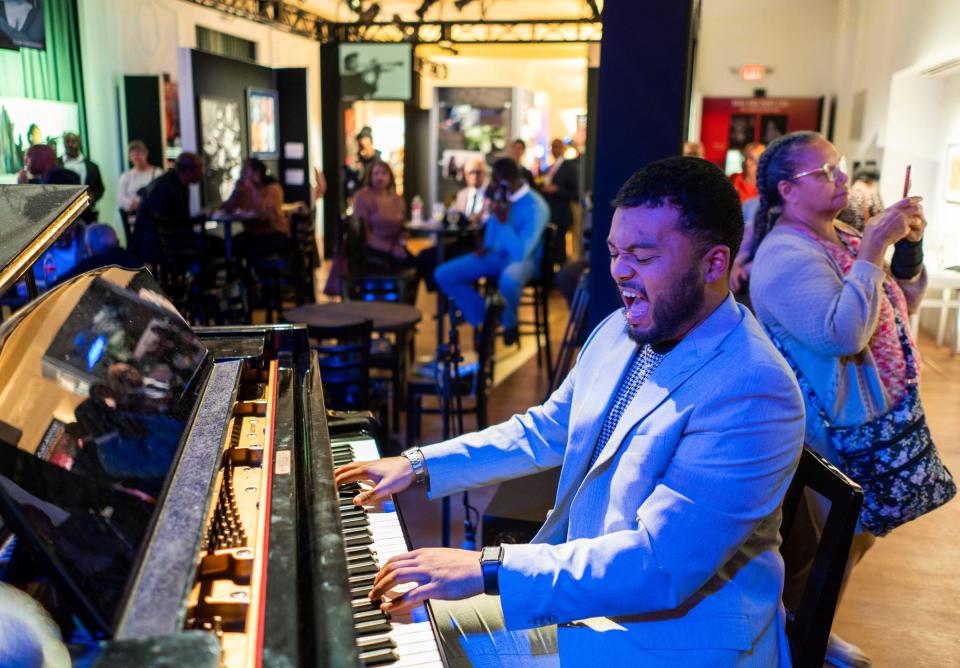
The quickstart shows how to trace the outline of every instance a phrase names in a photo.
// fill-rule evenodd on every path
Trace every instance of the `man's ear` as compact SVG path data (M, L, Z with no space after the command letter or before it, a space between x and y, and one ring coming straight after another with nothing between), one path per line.
M726 282L728 273L731 265L731 259L730 248L725 245L716 245L709 248L703 256L704 281L708 284L718 281L722 281Z

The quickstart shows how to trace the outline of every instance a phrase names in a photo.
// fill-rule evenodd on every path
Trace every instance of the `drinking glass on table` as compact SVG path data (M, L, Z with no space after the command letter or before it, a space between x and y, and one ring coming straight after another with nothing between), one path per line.
M432 206L431 216L433 221L435 225L440 226L442 225L445 218L445 208L442 202L437 202Z

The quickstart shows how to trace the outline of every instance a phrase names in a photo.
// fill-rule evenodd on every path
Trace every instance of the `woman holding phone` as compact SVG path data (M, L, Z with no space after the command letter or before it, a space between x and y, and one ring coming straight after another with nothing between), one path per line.
M840 462L819 411L821 406L833 425L848 426L864 425L892 408L904 396L918 353L908 327L909 315L920 303L926 284L921 245L925 224L919 197L905 197L868 221L861 233L835 219L847 204L849 179L845 160L831 143L816 132L798 132L782 136L767 147L759 162L757 180L760 202L756 218L756 249L749 292L757 316L795 369L807 382L819 407L805 393L807 418L805 443L836 465ZM832 634L826 661L834 666L869 666L869 660L858 648ZM858 525L845 577L876 539ZM811 524L817 532L822 529L826 508L808 499ZM785 601L791 608L792 584L789 554ZM885 264L885 254L892 244L895 248L891 265Z

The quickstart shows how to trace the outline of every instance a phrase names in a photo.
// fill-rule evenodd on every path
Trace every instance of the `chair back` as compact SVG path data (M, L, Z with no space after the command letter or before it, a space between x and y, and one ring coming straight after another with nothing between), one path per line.
M307 327L312 347L317 353L326 407L335 410L368 410L371 404L369 371L372 321L366 320L358 324L334 327Z
M542 285L548 288L552 286L553 275L554 271L555 255L553 251L553 245L559 232L558 226L553 223L548 223L545 227L541 239L540 256L535 279Z
M344 232L343 237L345 244L348 275L359 275L363 273L366 265L365 251L366 247L366 230L362 220L351 218L345 218L341 221Z
M417 274L415 269L408 269L398 274L392 275L348 275L343 280L342 295L347 299L353 301L366 301L404 303L415 306L417 283Z
M798 668L822 667L845 570L863 499L863 489L819 455L804 446L798 467L783 502L782 538L781 553L790 552L792 540L808 540L808 536L792 532L804 492L808 489L824 497L831 503L801 598L795 610L788 610L787 632L794 666Z
M313 301L315 297L314 270L320 266L319 253L315 236L315 218L314 211L305 206L291 212L289 216L291 226L293 251L292 256L292 274L295 285L296 301L298 305Z
M581 345L588 314L589 292L589 278L590 272L588 268L581 276L571 302L569 315L556 361L549 379L545 400L560 386L573 365L576 351Z

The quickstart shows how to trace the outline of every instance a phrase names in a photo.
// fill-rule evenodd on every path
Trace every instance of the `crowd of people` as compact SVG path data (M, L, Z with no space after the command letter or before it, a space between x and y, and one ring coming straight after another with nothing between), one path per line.
M189 187L203 180L203 161L196 153L182 152L166 171L151 163L148 148L142 140L131 141L128 147L129 169L121 174L116 191L117 204L126 238L121 240L111 225L96 222L105 214L96 208L106 190L98 165L83 154L80 136L68 132L64 136L64 155L59 159L53 144L35 144L26 151L23 168L18 175L18 184L87 185L92 203L81 215L81 222L61 237L33 269L39 287L50 287L84 271L109 264L131 267L147 265L156 268L162 259L162 232L173 230L194 238L198 247L223 251L223 244L194 230L207 216L192 216ZM266 255L287 252L291 242L291 227L283 207L283 189L262 160L249 158L244 161L241 176L232 195L219 208L226 212L242 214L244 231L233 239L236 256L253 261ZM318 193L321 197L326 186L322 173L317 172Z
M565 158L569 146L559 139L551 141L551 163L537 176L523 164L527 148L522 138L512 141L504 155L490 166L485 158L472 158L463 165L463 186L453 197L444 219L460 221L460 227L471 233L443 241L446 262L438 268L435 249L426 249L414 257L405 243L409 214L405 200L397 192L393 171L374 147L371 130L365 126L356 137L358 153L353 163L363 170L361 185L352 196L352 224L365 240L363 272L392 274L414 269L430 291L438 288L452 300L465 322L478 327L483 319L484 299L473 286L482 278L494 283L505 304L502 317L505 343L512 344L518 340L517 309L523 287L538 272L543 254L547 252L551 265L566 262L566 234L573 228L575 207L580 195L579 157ZM557 226L550 249L543 247L544 235L548 222ZM347 271L344 264L337 271Z
M554 467L562 469L556 504L533 543L481 552L427 547L392 559L380 570L369 596L389 612L401 612L430 597L439 627L458 628L457 641L444 649L468 658L480 651L553 666L559 651L573 664L628 657L643 665L745 665L790 665L784 608L796 605L812 555L779 554L780 507L804 445L848 473L851 466L836 431L865 427L889 415L918 411L919 349L907 324L926 288L922 241L926 225L920 197L907 196L885 208L877 191L878 171L868 164L852 176L835 146L816 132L796 132L744 147L742 169L730 179L689 145L681 156L652 163L638 170L619 190L608 238L610 272L623 303L590 334L571 373L549 400L498 426L381 460L349 464L336 472L337 483L372 482L354 501L365 505L420 484L433 498ZM579 191L578 166L559 139L551 144L552 164L538 176L519 164L526 146L518 140L490 166L481 158L464 164L464 185L451 203L465 226L480 229L476 241L453 246L441 266L424 265L404 244L408 209L389 165L379 158L367 129L358 136L365 175L353 198L353 218L363 232L367 268L384 274L417 268L453 301L468 324L480 327L486 302L475 286L480 277L494 282L506 305L502 316L506 342L516 341L519 295L547 252L557 264L565 258L560 248L544 248L544 230L551 221L564 240ZM166 173L150 165L145 145L135 141L119 188L121 209L136 217L130 255L109 225L91 224L83 240L74 232L63 235L35 273L49 284L96 266L156 261L157 233L163 225L191 223L188 188L203 176L200 157L184 152ZM268 252L288 244L291 229L282 209L283 191L261 161L251 158L224 209L256 213L236 245L246 255ZM98 168L83 155L79 137L70 134L62 162L48 145L30 147L20 182L88 184L96 201L104 194ZM948 501L956 491L931 447L901 466L920 466L911 484L938 481L922 513ZM870 666L870 660L855 646L832 635L825 659L834 666ZM853 539L845 580L882 531L864 514ZM799 544L815 544L829 510L824 500L809 496L801 506L809 533ZM882 461L857 469L862 482L885 474ZM899 498L889 497L884 512L897 514ZM412 582L418 586L398 596L393 587Z
M828 509L826 500L808 497L801 506L800 553L779 555L780 506L804 445L869 486L843 581L880 534L951 499L956 488L931 447L905 463L906 436L879 430L922 412L917 391L919 350L907 324L926 287L922 242L926 222L919 197L908 196L884 209L876 193L877 171L869 165L851 180L844 157L818 132L798 132L746 148L742 171L731 179L696 153L653 163L637 171L619 191L609 235L610 271L624 304L589 335L571 374L546 402L491 428L373 462L356 462L337 469L337 483L369 481L354 502L366 506L418 484L433 498L554 467L561 468L555 506L531 544L469 550L425 547L389 560L379 572L369 597L390 613L401 613L429 597L440 629L456 629L455 639L440 637L445 653L480 664L484 657L525 665L592 664L629 658L635 665L790 665L784 604L795 610ZM437 278L472 322L480 305L467 286L477 275L506 271L483 254L438 267ZM892 439L893 461L862 459L853 469L836 432L859 429ZM507 185L501 200L516 204L534 195L514 161L494 163L492 183ZM870 659L854 645L831 634L825 662L836 667L869 667ZM875 481L907 466L909 481L878 499ZM881 529L871 507L887 522ZM511 252L523 252L511 237ZM733 292L751 305L736 304Z

